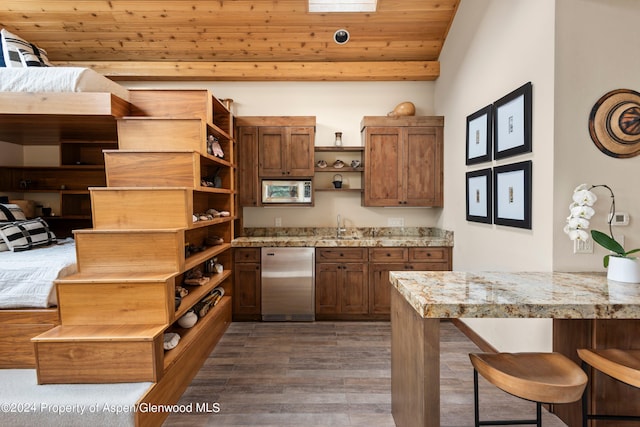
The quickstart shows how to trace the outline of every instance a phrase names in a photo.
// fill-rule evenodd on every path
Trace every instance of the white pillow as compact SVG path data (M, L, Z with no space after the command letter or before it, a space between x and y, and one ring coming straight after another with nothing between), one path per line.
M49 62L46 51L14 34L5 29L1 29L0 34L2 41L2 47L5 65L8 68L22 68L32 66L49 66L53 65ZM23 50L27 55L26 56L30 58L29 61L24 61L21 56L20 50ZM35 65L31 60L32 56L37 58L38 65Z
M56 242L56 238L54 233L50 231L46 222L40 218L24 221L17 221L8 223L0 224L0 236L9 249L14 252L19 252L29 250L35 247L49 245Z
M18 204L0 204L0 222L7 222L27 220L26 216Z

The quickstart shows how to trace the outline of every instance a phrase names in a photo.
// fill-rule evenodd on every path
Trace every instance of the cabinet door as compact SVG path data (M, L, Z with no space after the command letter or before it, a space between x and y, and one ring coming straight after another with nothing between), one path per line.
M340 281L339 285L341 293L341 303L340 312L344 314L366 314L368 311L368 279L367 274L368 268L367 264L361 263L346 263L339 266L340 273L339 274Z
M400 206L402 201L402 178L403 174L400 166L402 159L402 137L401 128L395 127L367 127L365 131L365 189L364 206Z
M286 167L287 176L298 177L310 177L314 175L314 131L313 127L291 127L287 129L288 143L287 158Z
M390 314L390 305L391 285L389 281L389 271L441 271L450 270L449 262L417 263L406 262L408 263L397 263L371 264L370 268L369 289L370 287L369 306L369 314Z
M406 264L395 264L370 264L370 280L369 285L370 289L369 308L369 313L374 314L390 314L390 307L391 285L389 281L389 271L403 271L408 269Z
M233 301L234 305L234 314L245 315L254 315L259 316L261 313L261 271L259 263L236 263L234 267L235 273Z
M442 206L442 142L441 127L408 127L403 130L403 165L401 169L403 174L403 186L402 205L411 206Z
M260 191L259 187L258 172L255 166L256 160L258 157L258 136L257 127L254 126L238 127L238 201L240 206L258 206L260 198L259 195Z
M316 266L316 314L340 314L339 278L340 264L334 263L318 263Z
M258 132L259 150L258 148L259 168L259 176L264 177L281 177L286 176L287 141L285 127L259 127Z

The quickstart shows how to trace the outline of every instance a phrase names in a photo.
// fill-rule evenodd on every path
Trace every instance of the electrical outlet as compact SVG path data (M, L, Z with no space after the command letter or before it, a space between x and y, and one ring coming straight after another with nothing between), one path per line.
M280 217L275 217L275 226L278 227L282 226L282 218Z
M401 218L388 218L387 225L391 227L403 227L404 225L404 218L400 217Z
M574 254L591 254L594 252L593 241L592 239L589 239L585 241L583 240L574 240Z

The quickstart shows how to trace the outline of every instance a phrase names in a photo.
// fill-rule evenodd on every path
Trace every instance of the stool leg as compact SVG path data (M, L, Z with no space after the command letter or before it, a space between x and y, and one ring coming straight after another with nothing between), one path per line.
M580 366L589 378L589 380L586 385L581 399L582 411L582 427L587 427L589 423L588 408L588 397L589 393L588 393L591 380L589 376L589 369L587 364L583 361Z
M541 404L540 402L536 402L536 423L537 427L542 427L542 421L541 408Z
M474 369L474 409L475 423L475 427L479 427L480 423L479 416L479 400L478 379L478 373L476 369Z

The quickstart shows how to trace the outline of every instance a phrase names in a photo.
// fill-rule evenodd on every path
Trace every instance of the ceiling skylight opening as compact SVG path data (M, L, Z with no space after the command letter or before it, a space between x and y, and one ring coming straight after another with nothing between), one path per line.
M325 13L369 12L375 12L377 7L377 0L308 0L309 8L309 13Z

